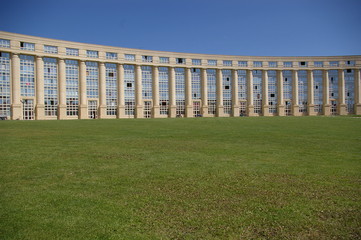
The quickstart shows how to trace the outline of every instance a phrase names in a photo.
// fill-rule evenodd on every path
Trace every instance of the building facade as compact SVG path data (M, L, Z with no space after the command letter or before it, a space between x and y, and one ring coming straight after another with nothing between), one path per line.
M260 57L193 54L143 50L104 46L49 39L5 32L0 32L0 117L25 120L115 118L141 118L209 117L272 116L338 115L361 114L361 88L360 78L361 56L299 57Z

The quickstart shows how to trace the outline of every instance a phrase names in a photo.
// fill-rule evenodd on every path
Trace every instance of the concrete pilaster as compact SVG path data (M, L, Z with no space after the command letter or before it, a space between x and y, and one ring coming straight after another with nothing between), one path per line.
M278 102L277 111L279 116L285 116L285 111L283 87L283 72L282 70L278 70L277 73L277 89Z
M314 110L314 80L313 71L311 70L307 70L308 82L308 109L307 109L309 117L310 116L315 116L316 114Z
M300 116L299 109L299 98L298 77L298 72L297 70L293 70L292 72L293 86L293 90L292 88L293 94L293 99L292 112L293 116Z
M355 87L355 114L360 115L361 115L361 86L360 69L355 69L354 77Z
M153 83L153 104L152 118L159 118L160 116L159 96L159 69L157 66L153 66L153 79L152 77Z
M11 68L11 72L12 82L11 80L12 86L11 84L12 90L12 95L11 114L11 119L13 120L22 119L22 108L20 98L20 59L18 54L14 53L12 55Z
M232 116L235 117L239 117L240 113L239 101L238 96L238 71L236 70L232 70Z
M347 115L345 100L345 85L344 70L340 69L338 72L339 78L339 83L338 81L339 87L338 85L339 95L338 93L339 97L338 101L339 103L338 108L337 110L339 115Z
M223 80L223 76L222 71L221 69L217 69L216 79L216 83L217 101L216 116L219 117L223 117L224 115L223 98L223 83L222 85Z
M331 114L330 110L331 104L330 106L329 88L329 74L328 70L324 70L323 73L323 114L327 116L329 116Z
M41 120L45 119L45 115L44 98L44 64L43 59L41 56L37 56L36 59L36 98L35 115L35 119L37 120Z
M117 118L125 118L125 109L124 90L124 73L123 66L122 64L118 64L117 68L118 72L117 78L118 82L117 88L118 92L118 105Z
M170 67L169 70L169 107L169 117L171 118L175 118L176 116L176 104L175 87L175 71L174 67Z
M80 61L79 64L80 73L79 76L79 87L80 91L79 92L80 98L79 115L79 119L88 119L87 99L87 95L86 76L86 65L84 61Z
M99 118L106 118L106 71L105 64L104 62L100 62L99 65L99 100L100 100L99 104L99 108L98 112Z
M58 115L58 119L66 119L67 115L66 114L66 69L65 60L60 58L58 61L59 71L58 70L59 88L59 96Z
M263 116L270 116L269 111L269 104L268 87L268 72L267 70L263 70L262 73L262 96L263 94L262 108Z
M208 90L207 75L207 70L205 69L201 69L201 90L202 104L201 113L203 117L207 117L208 115L208 93L207 88Z
M136 104L135 111L135 118L144 118L142 94L142 70L140 65L136 65L135 68L135 97L136 95L135 102L135 106Z
M193 117L193 113L192 96L191 80L192 78L191 69L189 68L185 68L185 116L188 118Z
M254 110L253 97L253 87L254 89L253 82L253 71L251 70L247 70L247 100L248 104L247 109L247 115L250 116L255 116Z

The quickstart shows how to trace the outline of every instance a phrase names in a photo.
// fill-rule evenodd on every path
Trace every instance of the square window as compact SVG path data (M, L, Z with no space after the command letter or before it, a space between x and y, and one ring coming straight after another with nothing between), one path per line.
M132 87L132 83L127 83L127 87Z

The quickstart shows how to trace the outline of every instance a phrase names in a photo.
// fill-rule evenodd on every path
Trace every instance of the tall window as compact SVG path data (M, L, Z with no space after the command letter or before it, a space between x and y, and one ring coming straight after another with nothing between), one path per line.
M278 104L277 97L278 99L277 92L277 75L276 71L268 71L268 97L269 113L273 113L271 114L277 113L277 102Z
M98 98L99 75L98 68L98 63L96 62L86 62L86 72L87 90L87 97L90 98Z
M66 100L67 116L78 116L79 96L79 70L78 61L72 60L65 60L66 66Z
M222 85L223 97L223 101L224 113L227 114L231 114L232 110L232 74L231 70L222 70Z
M175 88L176 98L176 112L177 116L183 116L185 111L185 73L184 68L175 68L175 84L176 90Z
M246 70L238 70L238 96L240 103L240 114L241 116L245 116L246 115L247 97L247 74Z
M20 78L21 96L29 97L31 96L35 96L35 81L34 74L35 76L34 63L34 57L32 56L24 55L20 55Z
M150 66L141 66L142 72L142 98L145 99L152 99L152 67Z
M315 70L314 72L313 70L314 78L314 111L318 113L322 113L323 97L323 72L320 70Z
M334 99L337 100L338 98L338 70L329 70L329 93L330 99Z
M345 78L345 97L346 111L349 113L354 113L354 105L355 101L354 96L354 70L350 69L346 69L348 70L344 70Z
M34 51L35 49L35 45L34 43L20 42L20 49L23 50Z
M169 97L168 86L169 77L168 68L166 67L159 67L159 95L160 115L168 115Z
M142 62L153 62L153 57L151 56L144 56L143 54L142 58Z
M258 70L253 70L253 97L254 113L261 114L262 112L262 71Z
M287 100L291 101L292 99L292 71L286 70L284 71L283 72L283 96L285 100Z
M8 53L0 52L0 116L5 116L10 117L10 103L11 105L10 99L11 95L10 88L10 54Z
M135 75L134 66L132 65L124 65L124 89L125 109L125 115L130 116L134 115L135 107Z
M57 64L57 60L53 58L45 58L43 59L44 63L44 96L45 112L45 116L57 116L58 97L58 93Z
M0 47L9 48L10 48L10 40L2 39L0 39Z
M308 99L308 88L307 75L307 71L303 70L299 70L301 71L298 71L298 89L299 103L298 101L299 108L299 112L304 113L308 112L307 111Z
M195 100L200 99L201 97L201 73L200 69L192 68L191 71L191 85L192 99Z
M216 74L216 70L214 69L207 69L207 84L208 102L208 114L216 114Z
M114 116L117 114L117 97L118 93L117 88L117 65L115 64L106 63L105 65L106 69L106 109L107 115Z

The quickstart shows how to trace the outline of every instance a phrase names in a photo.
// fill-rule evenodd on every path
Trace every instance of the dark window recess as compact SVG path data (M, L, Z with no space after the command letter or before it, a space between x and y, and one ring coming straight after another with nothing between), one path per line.
M48 73L50 73L50 68L48 68Z
M260 99L260 94L257 94L257 99Z
M225 86L225 89L229 89L229 86Z
M182 64L183 63L183 59L181 58L177 58L177 63Z
M353 71L351 69L347 69L347 73L351 73Z
M318 86L316 84L315 89L318 89Z
M285 82L287 82L287 80L289 79L285 78Z
M230 80L227 76L226 80L229 81Z
M24 42L20 42L20 46L23 47L24 47Z
M275 97L275 94L270 94L270 97Z
M197 97L197 94L195 93L192 95L195 97Z
M2 57L2 52L0 52L0 57Z
M306 62L300 62L301 66L305 66L306 64Z
M333 77L331 77L331 83L333 83Z
M196 68L193 68L192 71L195 72L196 72Z
M347 96L350 96L350 93L348 91Z
M349 61L347 61L347 64L350 65L352 63Z
M114 77L114 73L113 72L109 72L108 76L110 77Z
M127 83L127 87L132 87L132 83Z
M144 95L147 96L147 95L146 91Z
M332 98L334 95L334 93L331 93Z
M273 105L273 102L268 103L271 105Z

